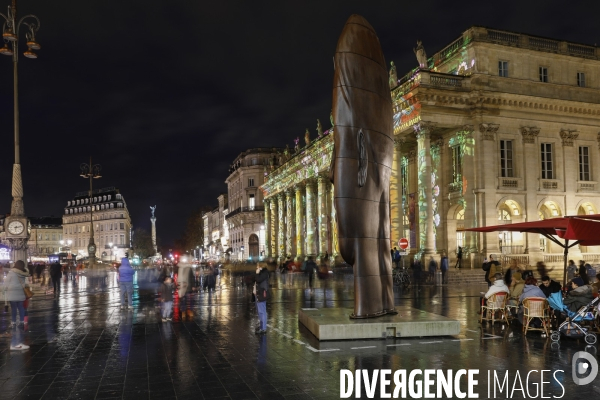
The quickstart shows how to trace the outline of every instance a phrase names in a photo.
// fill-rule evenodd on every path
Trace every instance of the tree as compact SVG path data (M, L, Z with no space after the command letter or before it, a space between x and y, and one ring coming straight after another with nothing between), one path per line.
M151 234L143 228L136 228L133 233L132 244L133 252L143 259L147 258L155 254L155 252L153 247Z

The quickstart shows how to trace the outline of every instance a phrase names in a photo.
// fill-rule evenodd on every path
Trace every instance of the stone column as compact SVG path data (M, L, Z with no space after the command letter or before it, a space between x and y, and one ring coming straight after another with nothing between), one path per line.
M328 215L327 210L328 198L327 181L325 177L319 174L318 179L318 183L317 190L318 188L317 204L319 237L319 245L318 249L319 257L323 257L328 250Z
M156 227L155 222L156 224L156 219L153 214L150 220L151 220L151 235L153 247L155 254L159 251L157 251L156 232Z
M432 171L431 148L430 149L431 132L434 124L423 121L421 123L414 125L418 143L419 183L419 202L425 202L424 206L420 206L419 212L420 220L420 229L419 236L425 241L420 243L424 256L435 255L435 242L432 195L433 190L431 176Z
M285 258L285 235L286 231L285 216L286 215L285 210L285 193L281 193L277 196L278 206L278 249L277 253L280 259Z
M304 216L303 191L303 186L299 185L295 187L295 216L296 238L296 257L301 258L304 253L303 249L305 241L304 230Z
M339 255L339 250L338 233L336 215L335 205L334 198L334 186L332 183L330 186L329 200L330 204L330 218L331 224L330 222L331 238L331 254L334 258Z
M306 185L306 245L307 243L306 251L307 255L316 255L317 251L317 246L315 234L316 224L316 215L315 182L312 180L307 180Z
M270 199L263 199L264 211L264 238L265 242L264 246L265 256L267 258L271 256L271 223L270 214L271 210L270 209L271 203Z
M296 232L295 223L294 200L294 193L293 189L287 189L286 192L286 247L285 253L293 256L295 252L294 240L293 240Z
M403 215L402 192L402 157L401 148L403 143L403 139L394 139L394 150L392 172L390 183L390 209L391 229L390 236L392 248L397 245L398 240L403 236Z
M271 203L271 223L270 225L271 229L269 233L270 237L270 243L271 247L270 256L276 258L278 254L278 245L277 241L278 235L277 236L278 228L278 210L277 197L273 197Z

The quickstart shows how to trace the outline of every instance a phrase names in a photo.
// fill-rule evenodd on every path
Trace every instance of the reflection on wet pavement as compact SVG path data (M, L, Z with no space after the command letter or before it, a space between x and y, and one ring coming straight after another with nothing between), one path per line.
M459 320L462 332L455 337L319 342L297 321L298 308L353 307L353 275L336 273L330 279L316 282L316 289L310 293L304 275L272 276L272 297L267 307L269 328L266 335L254 335L257 318L254 304L250 302L251 292L241 276L222 275L216 293L201 292L193 297L194 319L181 322L177 314L174 322L161 322L150 274L137 273L133 311L119 310L120 296L115 274L110 272L105 279L82 276L68 277L62 282L62 293L57 301L38 287L29 310L29 328L23 333L30 350L25 352L10 351L10 311L0 316L0 399L103 399L112 398L139 399L150 398L173 399L193 398L270 399L335 399L340 397L340 370L412 369L479 369L478 397L487 398L487 370L509 371L511 379L518 371L524 379L530 370L564 370L558 376L568 398L592 395L600 383L576 387L571 377L571 359L575 352L586 349L583 341L563 339L558 346L535 331L524 337L518 326L480 325L477 318L479 294L486 286L462 286L452 287L414 286L403 292L395 288L396 304L404 304ZM552 379L553 384L545 385L545 396L560 395L562 388ZM518 390L512 398L523 398ZM589 349L597 359L596 348Z

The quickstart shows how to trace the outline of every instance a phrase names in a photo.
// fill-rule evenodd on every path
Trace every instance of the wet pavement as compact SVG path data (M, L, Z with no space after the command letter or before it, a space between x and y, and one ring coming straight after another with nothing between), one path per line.
M316 280L316 288L311 295L303 275L287 276L285 284L279 275L272 276L272 297L267 307L269 329L266 335L254 335L257 319L254 304L250 302L251 291L244 286L242 277L223 276L215 293L199 292L193 299L194 318L187 321L161 322L151 286L144 285L142 278L136 285L133 310L120 310L120 297L115 274L110 272L105 287L98 290L88 276L62 280L62 291L58 300L38 289L29 308L29 326L22 334L30 349L23 352L10 351L10 312L0 315L0 399L159 399L211 399L216 398L249 399L340 399L340 369L367 370L371 373L377 369L403 370L428 369L478 369L476 391L480 398L493 398L493 391L488 394L488 371L508 374L509 386L517 391L497 393L495 398L531 398L545 396L572 399L600 395L600 378L585 386L575 385L571 376L572 358L576 352L586 350L597 360L597 346L587 348L583 340L563 339L556 345L536 331L523 336L519 326L479 325L477 317L479 293L486 290L486 285L448 287L414 286L402 292L395 288L396 302L459 320L462 332L455 337L423 338L392 338L377 340L318 342L296 319L299 308L353 307L353 275L337 274L324 281ZM541 381L539 371L526 376L532 370L552 370L544 376L545 383L543 394L535 384ZM379 385L373 398L380 398ZM524 389L519 391L518 376ZM461 381L461 388L466 389L466 383ZM362 399L367 397L363 386Z

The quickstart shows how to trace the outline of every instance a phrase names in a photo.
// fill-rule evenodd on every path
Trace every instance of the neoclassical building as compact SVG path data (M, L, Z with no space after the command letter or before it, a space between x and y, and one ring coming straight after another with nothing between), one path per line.
M253 148L243 152L235 159L230 168L230 174L225 182L228 189L229 211L225 217L226 224L229 232L231 253L230 258L234 260L244 260L251 259L256 260L265 256L266 252L265 247L266 233L263 217L264 213L263 192L258 188L264 183L266 171L273 166L279 165L278 155L283 149L273 148Z
M227 224L225 222L225 217L228 213L228 198L227 194L222 194L217 197L218 202L218 206L211 211L202 214L203 224L203 259L209 260L221 258L225 254L230 247L229 240L229 232Z
M338 253L337 238L337 230L335 224L335 212L333 204L333 188L329 176L333 146L333 135L331 129L324 132L319 130L315 139L311 140L309 136L305 136L305 146L301 147L297 138L294 151L280 155L282 165L268 170L265 182L262 186L265 207L264 216L266 235L266 256L280 259L289 256L300 259L309 255L334 257Z
M90 199L88 191L77 193L73 199L68 201L64 210L63 221L63 235L65 243L78 258L88 257L87 248L90 236L90 216L93 215L94 237L97 249L96 256L107 261L120 259L129 250L131 242L131 219L123 196L117 188L113 187L94 190Z
M413 70L399 79L393 66L390 72L390 86L393 103L395 146L390 200L393 247L402 236L409 239L411 256L438 257L444 251L454 261L458 245L463 247L467 265L478 265L487 253L500 254L504 261L512 257L527 265L541 260L551 264L562 262L562 249L538 235L503 232L484 234L465 232L463 228L531 221L559 216L600 212L600 61L600 49L592 46L479 27L472 27L427 60L427 65ZM282 165L269 171L264 185L266 241L269 256L336 254L335 211L332 204L332 187L328 179L333 137L327 132L308 145L285 156ZM600 261L600 249L575 246L569 250L574 259Z

